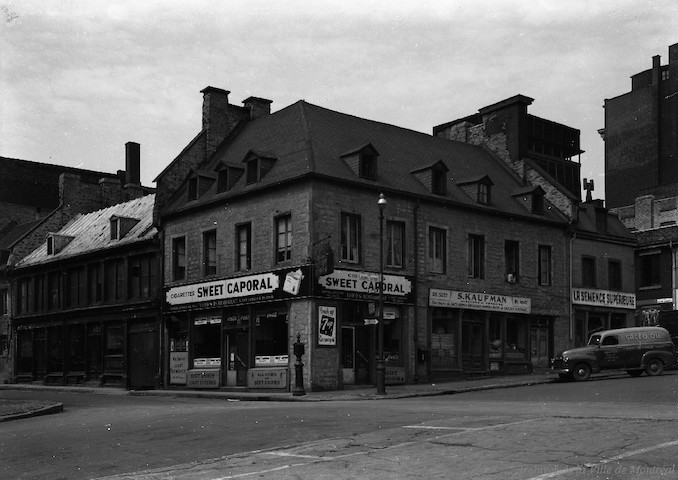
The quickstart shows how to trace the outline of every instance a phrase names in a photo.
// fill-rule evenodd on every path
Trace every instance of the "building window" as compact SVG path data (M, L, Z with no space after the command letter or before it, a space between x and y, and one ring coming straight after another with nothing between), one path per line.
M510 283L515 283L518 281L520 260L519 253L519 241L507 240L506 239L504 248L505 268L506 281Z
M479 182L478 185L478 197L477 199L478 203L485 205L490 205L490 187L487 183Z
M252 159L248 160L246 164L247 184L255 183L259 181L259 161L256 157Z
M31 278L25 278L18 281L17 294L18 294L17 305L18 313L28 313L33 306L32 303L32 294L33 286Z
M111 240L115 240L118 239L119 235L119 230L120 230L119 226L120 220L117 218L112 218L110 221L110 236Z
M90 304L100 303L103 299L103 278L101 265L97 263L98 264L92 264L88 266L88 275L89 293L88 300Z
M52 310L57 309L61 307L61 288L60 279L61 275L57 272L51 272L48 276L48 309Z
M653 253L642 254L639 256L640 270L640 287L648 287L661 285L660 268L660 252L651 252Z
M357 263L360 261L360 216L355 214L341 213L341 260L346 262Z
M182 280L186 278L186 241L185 237L174 238L172 242L172 256L173 280Z
M386 266L393 268L404 268L404 250L405 226L404 222L386 221L386 242L387 246L386 250Z
M66 278L66 285L67 291L65 296L66 306L70 308L81 306L85 303L87 286L84 276L84 270L81 268L76 268L68 271Z
M428 242L428 267L430 272L437 273L445 273L446 261L446 230L434 227L429 227Z
M124 261L121 259L115 259L106 262L104 265L104 297L107 302L113 302L122 299L124 294L125 278L125 273L123 269L124 265Z
M217 192L220 193L229 190L228 176L229 177L227 168L223 168L223 169L218 171L217 186Z
M51 255L55 254L55 246L54 237L50 236L48 237L47 238L47 255Z
M596 258L587 256L582 256L581 260L582 276L582 287L589 288L597 288L596 269Z
M614 290L618 291L622 290L622 275L621 262L618 260L608 260L608 287L610 290Z
M360 156L360 177L367 179L374 180L376 179L377 156L371 153L363 152Z
M239 271L246 271L251 269L251 223L238 225L236 228L236 240L237 250L236 254L237 262L236 269Z
M551 279L552 263L551 246L543 245L538 246L538 284L542 286L547 286L551 285Z
M432 180L432 193L440 195L445 195L446 193L447 176L445 170L438 168L434 168L431 170Z
M187 198L189 201L196 200L198 197L198 179L197 177L193 177L188 180L188 187Z
M0 289L0 315L3 315L8 313L8 290L6 289Z
M279 263L291 260L292 252L292 224L291 215L286 215L276 218L276 230L277 234L276 239L276 263Z
M216 246L217 234L216 230L212 230L203 233L203 272L204 276L216 275L217 271L217 253Z
M469 235L468 240L468 276L471 278L475 278L480 279L484 278L484 267L485 245L484 236L478 235Z
M151 254L130 257L129 262L130 277L129 284L129 292L130 298L150 298L156 293L159 282L159 266L155 256Z

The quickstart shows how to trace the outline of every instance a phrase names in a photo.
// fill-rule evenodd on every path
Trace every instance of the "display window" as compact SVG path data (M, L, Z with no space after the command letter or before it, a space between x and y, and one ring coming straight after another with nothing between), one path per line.
M272 313L265 315L257 316L255 320L255 366L278 365L287 365L289 356L288 327L287 316L282 314Z
M454 368L458 365L458 356L457 339L459 327L458 322L452 309L440 308L431 308L431 352L430 356L432 369L437 370L442 370Z
M216 367L221 367L221 341L222 319L220 315L196 316L193 322L193 364L194 368Z
M528 342L529 338L529 324L525 319L513 317L508 317L506 320L506 356L507 360L527 360L527 356L529 352L529 346Z

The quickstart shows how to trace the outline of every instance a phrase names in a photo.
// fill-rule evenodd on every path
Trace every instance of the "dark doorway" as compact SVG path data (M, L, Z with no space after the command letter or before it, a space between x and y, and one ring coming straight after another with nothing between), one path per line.
M142 324L131 324L129 331L129 389L150 389L155 388L155 380L158 370L158 332L155 324L144 323Z

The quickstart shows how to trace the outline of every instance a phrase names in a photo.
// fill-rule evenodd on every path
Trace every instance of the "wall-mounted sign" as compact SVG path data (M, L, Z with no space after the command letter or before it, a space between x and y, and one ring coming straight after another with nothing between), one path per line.
M330 274L319 277L320 294L327 297L359 300L372 301L377 300L381 288L385 301L392 303L410 303L414 301L412 282L407 276L383 275L383 283L380 282L380 277L379 273L342 270L335 270Z
M281 299L310 294L310 265L296 268L212 281L169 288L166 293L166 302L173 308L181 307L200 306L200 308L213 307L218 307ZM213 320L209 318L207 322Z
M595 306L614 308L629 309L634 310L636 307L636 298L635 293L629 293L594 289L576 288L572 288L572 304Z
M386 385L390 385L405 384L405 367L393 367L387 366L385 372L385 381Z
M318 323L318 345L335 346L336 344L336 307L319 306Z
M445 290L431 288L429 296L429 305L433 307L460 308L479 310L498 311L512 313L523 313L527 314L531 313L531 299L523 297L516 297L478 292L480 293Z

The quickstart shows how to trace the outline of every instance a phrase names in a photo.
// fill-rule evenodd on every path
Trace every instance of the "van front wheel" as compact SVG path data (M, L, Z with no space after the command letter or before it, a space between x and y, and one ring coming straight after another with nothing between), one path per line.
M580 363L575 366L572 372L573 378L577 381L585 381L589 379L591 374L591 369L589 365L584 363Z
M664 366L662 361L658 359L652 359L647 363L645 370L648 376L656 376L662 374L664 369Z

